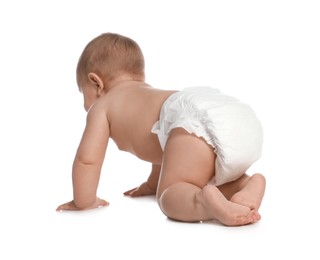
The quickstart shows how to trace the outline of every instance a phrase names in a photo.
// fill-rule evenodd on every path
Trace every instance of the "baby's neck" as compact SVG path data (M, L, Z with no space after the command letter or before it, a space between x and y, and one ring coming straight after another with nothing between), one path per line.
M128 75L122 75L112 80L108 85L107 89L110 90L116 87L126 86L130 85L131 86L140 85L145 82L144 81L143 79L136 79Z

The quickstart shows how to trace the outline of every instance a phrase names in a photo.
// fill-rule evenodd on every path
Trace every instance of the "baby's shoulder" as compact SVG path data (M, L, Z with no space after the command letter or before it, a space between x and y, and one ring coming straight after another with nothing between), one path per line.
M105 117L106 114L107 116L108 105L107 105L108 103L104 96L95 101L93 105L89 108L87 115L87 118L94 117L101 117L99 116Z

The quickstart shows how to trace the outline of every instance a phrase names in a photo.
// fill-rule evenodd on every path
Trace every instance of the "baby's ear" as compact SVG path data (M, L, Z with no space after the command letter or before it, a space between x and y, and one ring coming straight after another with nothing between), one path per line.
M91 83L98 87L99 83L101 80L99 76L95 73L90 72L88 75L88 78L90 82Z
M91 83L97 88L98 94L99 95L101 94L104 89L104 84L102 80L96 73L91 72L88 74L88 78Z

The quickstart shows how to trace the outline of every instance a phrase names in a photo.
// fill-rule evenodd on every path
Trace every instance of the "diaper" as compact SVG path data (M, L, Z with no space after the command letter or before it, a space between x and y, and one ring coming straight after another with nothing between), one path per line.
M263 134L262 127L253 110L247 105L230 96L225 95L217 89L206 87L191 87L172 94L164 103L161 109L159 121L155 123L151 132L157 134L159 139L162 150L164 150L168 137L172 129L182 127L188 132L202 138L211 146L216 154L215 169L215 174L210 183L218 186L237 179L261 156L263 140Z

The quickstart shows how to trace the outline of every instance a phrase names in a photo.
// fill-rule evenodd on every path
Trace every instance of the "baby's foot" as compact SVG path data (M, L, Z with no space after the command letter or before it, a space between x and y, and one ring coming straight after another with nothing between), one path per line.
M264 176L260 174L254 174L246 180L240 190L231 197L230 201L250 208L251 210L255 210L257 212L261 204L264 195L266 183Z
M227 200L219 190L216 186L208 184L202 190L199 195L200 197L201 195L204 202L204 205L207 210L210 219L215 219L219 221L223 224L229 226L234 226L245 225L251 223L257 222L260 218L259 213L255 210L251 210L249 207L238 204Z

